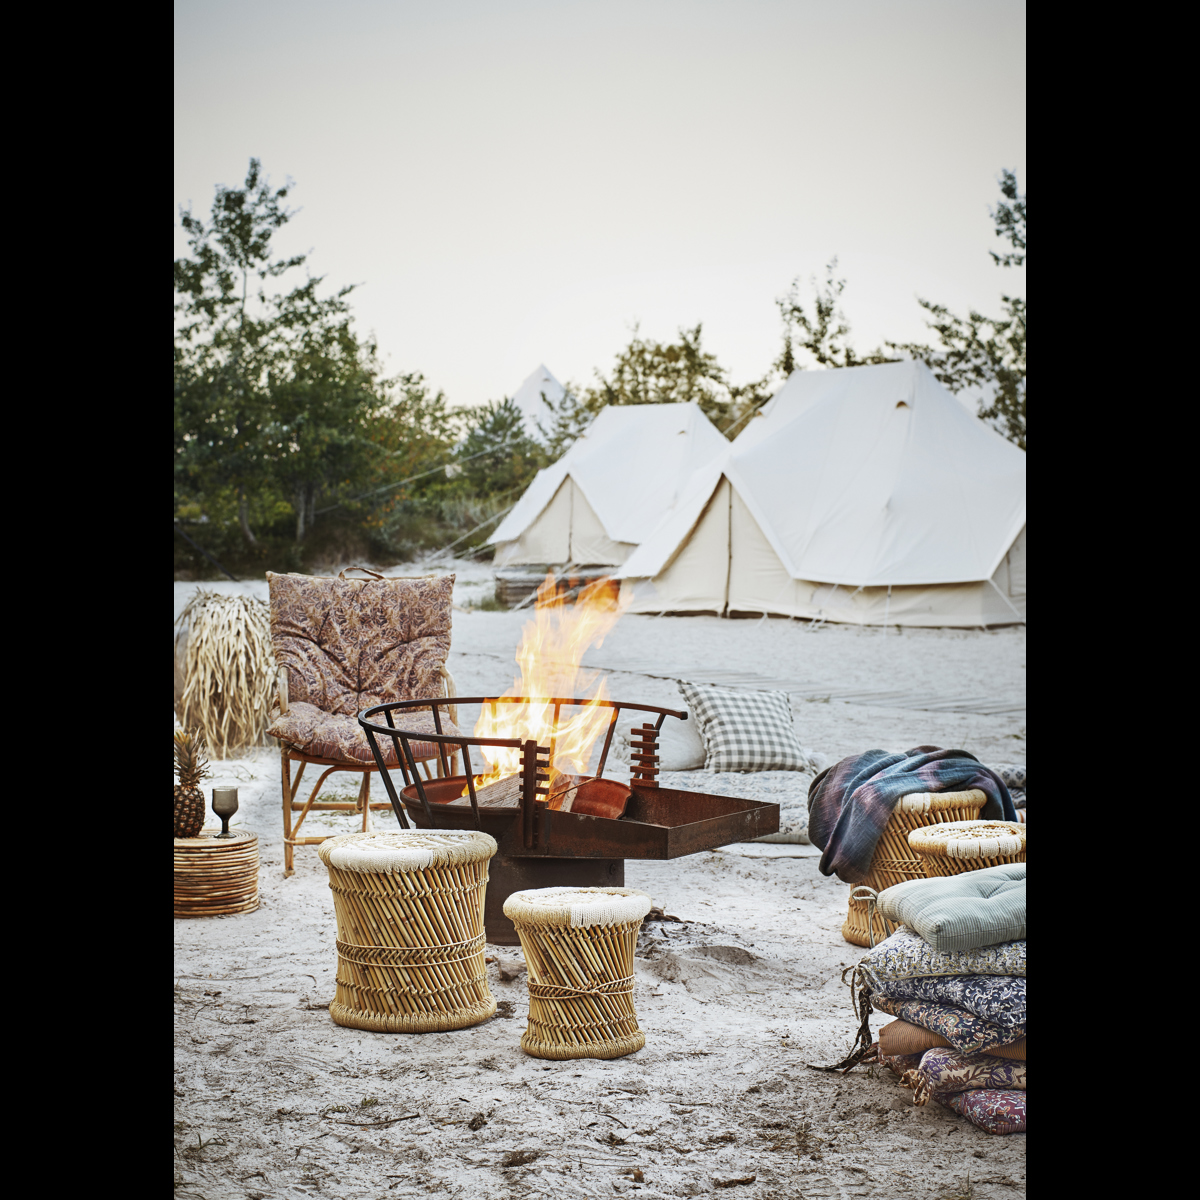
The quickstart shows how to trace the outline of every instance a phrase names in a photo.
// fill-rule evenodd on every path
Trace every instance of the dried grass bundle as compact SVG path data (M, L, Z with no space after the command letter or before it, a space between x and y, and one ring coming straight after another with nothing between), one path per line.
M224 759L251 746L263 744L268 715L273 704L276 669L270 633L270 612L266 602L242 595L226 595L201 589L194 594L176 624L187 624L182 697L177 707L179 718L185 727L199 727L213 756Z

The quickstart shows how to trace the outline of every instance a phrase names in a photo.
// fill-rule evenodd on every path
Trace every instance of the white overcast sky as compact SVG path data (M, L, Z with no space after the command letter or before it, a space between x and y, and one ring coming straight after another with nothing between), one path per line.
M419 370L455 404L475 404L510 393L542 361L562 380L586 384L626 343L635 319L647 336L664 340L702 320L707 345L740 383L763 375L780 348L776 300L797 275L806 281L836 253L848 285L842 300L860 350L924 334L917 294L962 310L996 311L1001 289L1023 291L1023 278L992 265L992 219L1001 168L1014 168L1025 185L1025 7L1009 0L720 0L463 0L306 2L302 0L179 0L175 6L175 253L186 249L177 221L181 203L206 216L216 184L241 185L249 158L258 156L274 184L295 181L290 203L300 210L278 243L286 252L311 251L310 268L331 286L361 284L351 298L360 332L375 332L389 372Z

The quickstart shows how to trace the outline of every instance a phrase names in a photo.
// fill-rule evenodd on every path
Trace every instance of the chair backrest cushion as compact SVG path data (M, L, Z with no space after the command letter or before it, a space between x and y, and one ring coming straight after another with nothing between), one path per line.
M272 641L277 662L288 669L289 701L310 703L328 713L352 715L372 705L445 694L440 672L451 646L453 576L411 579L354 580L268 573Z

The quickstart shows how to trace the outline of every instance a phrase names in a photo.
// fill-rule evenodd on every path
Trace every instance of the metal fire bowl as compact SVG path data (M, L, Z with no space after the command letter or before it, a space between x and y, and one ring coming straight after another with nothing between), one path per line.
M450 805L466 788L465 775L422 782L436 828L481 829L496 839L499 851L490 864L484 919L488 940L495 944L518 944L515 928L502 912L503 902L516 890L553 886L623 886L625 858L671 859L779 832L779 805L743 799L665 788L630 786L631 796L622 818L616 819L538 808L532 848L523 844L521 809L479 807L479 826L469 805ZM418 828L431 828L414 784L399 791L409 817Z

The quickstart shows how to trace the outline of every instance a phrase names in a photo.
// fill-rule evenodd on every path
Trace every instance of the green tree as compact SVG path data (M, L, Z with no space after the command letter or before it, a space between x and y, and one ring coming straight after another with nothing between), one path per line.
M585 411L595 414L607 404L654 404L695 402L717 427L729 432L769 398L769 376L745 385L733 385L725 368L702 345L702 324L697 324L693 329L680 328L678 342L664 343L642 337L636 324L630 342L618 355L612 371L606 376L596 371L598 385L583 391L579 404Z
M986 396L979 404L979 417L992 422L1009 440L1026 450L1027 371L1026 366L1026 302L1023 298L1002 293L1000 317L990 317L970 309L965 318L952 313L946 307L924 299L917 301L929 315L926 325L937 337L937 344L909 343L888 343L891 348L925 362L944 385L956 393L968 387L980 387ZM1003 254L989 253L998 266L1009 268L1026 264L1026 196L1020 193L1015 172L1003 170L1000 184L1003 200L992 213L996 236L1012 247Z
M304 266L307 256L278 257L272 249L272 237L295 215L284 206L291 185L273 190L256 159L252 159L242 188L218 186L207 223L188 209L180 213L190 253L174 262L175 463L177 486L196 495L233 487L243 539L252 547L257 541L248 518L251 495L282 489L295 511L298 543L311 531L318 496L361 486L379 457L372 426L389 407L373 344L361 344L352 330L347 287L330 296L320 294L321 278L309 276L287 287L280 278Z
M846 286L846 280L837 278L837 256L827 264L824 285L818 284L815 276L809 281L814 293L811 314L799 297L799 279L794 279L787 294L776 301L784 327L783 348L775 366L785 379L804 365L797 357L797 352L807 353L816 364L829 368L841 368L895 361L894 357L877 350L860 357L851 344L849 322L839 306L841 295Z
M516 498L516 494L528 485L544 461L544 453L538 443L526 433L523 413L511 399L504 398L461 413L471 424L456 454L461 479L476 497L492 495Z

